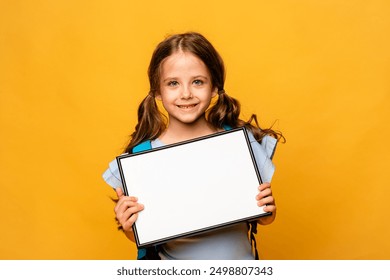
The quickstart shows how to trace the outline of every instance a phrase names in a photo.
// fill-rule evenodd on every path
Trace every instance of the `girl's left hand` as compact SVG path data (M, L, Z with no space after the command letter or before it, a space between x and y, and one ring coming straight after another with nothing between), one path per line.
M270 183L264 183L259 186L259 193L256 197L258 207L263 207L264 212L271 212L271 215L266 216L259 218L258 223L264 225L270 224L274 221L276 214L276 206L274 197L272 196L272 192Z

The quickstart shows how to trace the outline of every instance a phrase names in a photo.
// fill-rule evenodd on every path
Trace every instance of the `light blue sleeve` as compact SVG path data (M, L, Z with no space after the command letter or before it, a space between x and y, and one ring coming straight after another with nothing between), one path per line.
M109 185L114 188L122 188L123 190L123 187L119 171L119 168L116 159L114 159L109 163L109 167L103 174L103 178L105 182ZM135 152L138 152L144 150L149 150L147 149L163 146L164 144L157 139L154 140L150 142L146 141L135 147ZM126 153L122 154L123 155Z
M276 147L277 143L277 139L270 136L265 136L262 140L261 144L257 142L252 133L248 131L249 140L252 148L258 169L260 173L261 178L263 182L271 182L275 169L273 162L272 164L272 160Z
M122 186L122 182L120 177L118 165L116 159L115 159L109 163L109 167L103 174L103 178L105 182L109 185L114 188L119 188L117 187L123 188Z

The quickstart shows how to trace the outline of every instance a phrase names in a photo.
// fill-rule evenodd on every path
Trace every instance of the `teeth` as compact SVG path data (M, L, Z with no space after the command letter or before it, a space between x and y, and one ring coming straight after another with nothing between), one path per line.
M179 105L179 108L183 108L186 109L191 108L196 106L194 105L189 105L187 106Z

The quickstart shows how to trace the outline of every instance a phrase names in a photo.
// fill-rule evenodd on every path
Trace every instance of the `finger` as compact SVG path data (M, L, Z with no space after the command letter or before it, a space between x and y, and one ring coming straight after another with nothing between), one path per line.
M137 213L133 215L125 222L124 223L123 225L122 223L122 228L126 231L132 231L132 227L135 222L138 218L138 213Z
M264 189L271 188L271 184L269 182L265 182L265 183L260 184L258 189L260 190L258 191L263 191Z
M126 209L125 212L123 212L126 217L126 219L129 219L132 215L136 214L141 211L144 210L144 205L139 203L136 203L135 205Z
M272 212L272 213L276 212L276 206L274 205L268 205L266 206L262 209L266 212Z
M124 203L123 206L119 207L116 212L116 216L118 220L122 223L126 221L126 220L130 218L130 216L144 209L144 205L142 204L131 202L128 204Z
M266 205L274 205L275 203L274 204L274 200L273 196L268 196L264 198L259 200L257 203L258 206L260 207Z
M114 210L117 214L117 212L123 212L128 208L133 206L137 203L138 199L135 197L122 196L118 201L115 207L114 206Z
M272 192L270 188L266 188L268 189L265 189L259 192L259 194L257 194L256 199L259 200L265 197L273 195L272 194Z
M144 207L142 204L138 204L128 209L127 208L125 212L121 212L117 213L117 220L119 221L123 228L125 228L129 229L138 217L138 213L144 209Z

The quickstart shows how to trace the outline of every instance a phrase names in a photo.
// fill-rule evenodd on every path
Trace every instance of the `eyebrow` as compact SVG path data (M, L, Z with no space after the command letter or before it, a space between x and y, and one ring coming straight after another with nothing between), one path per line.
M209 80L206 76L200 75L195 76L191 77L191 79L204 78L202 79ZM164 79L163 78L163 82L170 80L179 80L179 78L177 77L168 77Z

